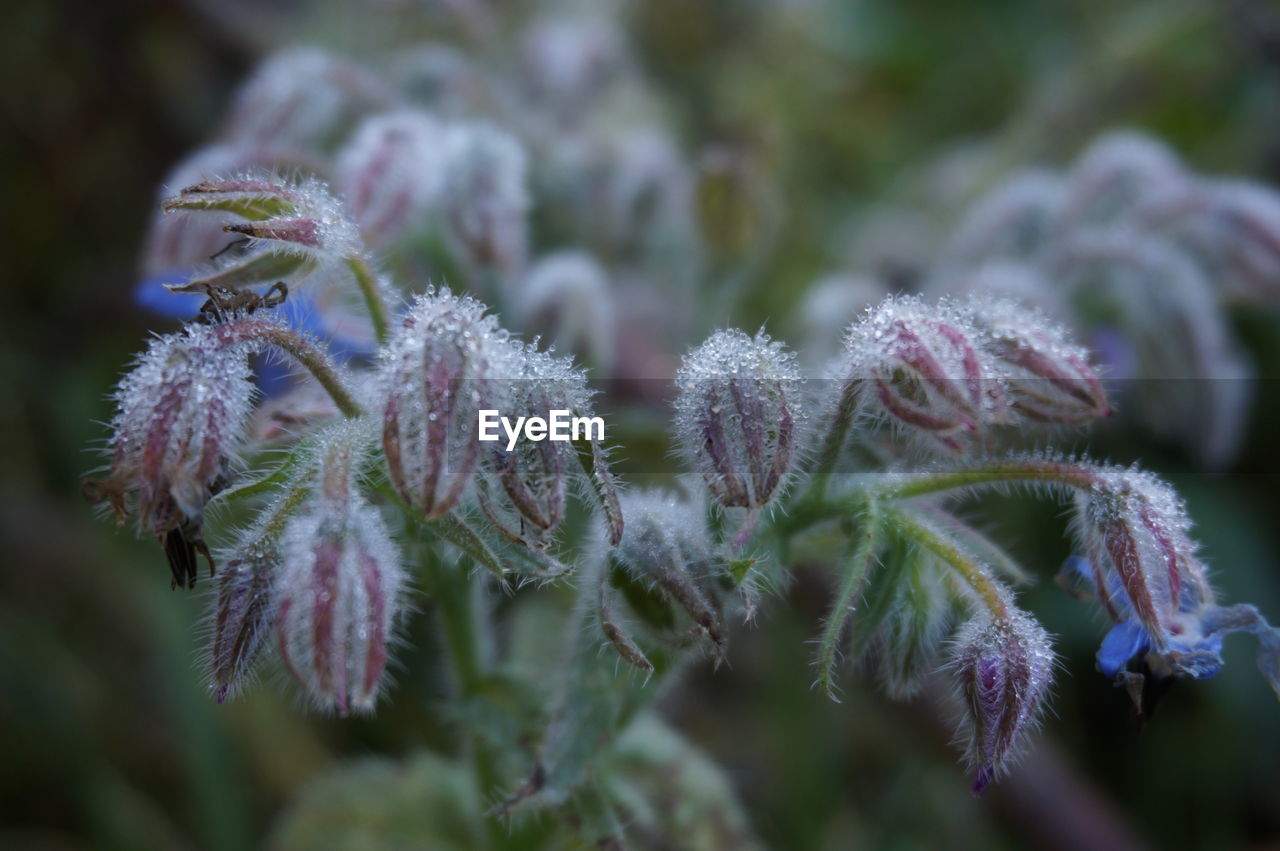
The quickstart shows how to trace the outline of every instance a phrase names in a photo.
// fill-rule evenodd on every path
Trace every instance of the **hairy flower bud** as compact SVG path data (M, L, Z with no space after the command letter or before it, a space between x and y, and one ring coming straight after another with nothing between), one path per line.
M632 491L621 496L622 513L627 522L621 541L612 554L612 559L635 581L654 587L667 599L684 611L693 624L695 632L710 641L716 653L720 653L725 639L719 602L712 583L716 558L702 508L666 492L654 491Z
M349 711L371 712L383 681L395 620L400 610L404 577L396 548L378 511L354 498L348 506L337 506L325 498L289 523L281 539L282 569L278 584L277 624L279 649L288 670L320 706L346 716Z
M605 16L546 16L532 25L522 39L522 66L525 73L525 85L534 97L544 102L566 118L581 114L599 92L604 89L621 68L624 58L624 47L621 35Z
M997 373L984 341L967 312L945 301L933 307L911 297L885 300L850 329L838 377L847 383L868 384L881 411L895 422L933 435L949 448L958 449L962 445L958 436L1001 418L1004 404Z
M1081 423L1111 413L1100 379L1089 365L1087 351L1072 343L1066 330L1039 312L1025 308L1013 301L1003 300L992 302L978 298L972 302L973 319L987 330L993 353L1008 368L1004 384L1014 411L1033 420L1052 423Z
M195 550L208 555L199 532L207 500L224 486L245 431L255 393L246 356L257 345L238 334L234 323L215 326L188 326L180 332L154 339L133 370L121 380L116 392L117 412L111 423L109 479L88 485L91 496L109 500L120 520L125 516L128 498L133 498L138 532L164 538L176 586L194 586L196 579Z
M493 379L513 374L511 345L493 317L485 315L485 306L472 298L455 296L446 289L419 296L382 354L381 374L386 400L383 410L383 446L391 482L401 496L429 518L440 518L458 503L471 480L480 452L477 430L479 409L502 409L498 403L503 387Z
M555 529L563 518L567 484L570 477L579 467L573 442L521 441L510 451L498 440L482 455L483 483L480 493L482 507L492 522L510 538L531 545L543 543L545 535ZM533 347L513 342L510 364L519 370L516 375L503 377L510 388L504 395L514 416L546 416L551 410L567 410L576 415L587 415L591 399L584 372L573 368L569 360L554 357ZM512 514L517 522L512 523L507 515Z
M426 210L438 200L445 174L447 126L423 113L409 109L372 117L363 122L338 156L336 183L345 200L348 212L359 226L366 244L374 249L392 242L421 222Z
M212 612L209 619L211 638L207 661L214 698L220 703L236 695L244 686L257 660L274 617L274 583L280 567L280 554L275 543L265 538L261 529L254 527L227 556L218 577Z
M252 283L292 271L280 268L280 260L310 265L333 265L361 252L361 244L357 230L324 183L314 179L293 183L268 174L246 174L231 179L206 181L190 186L163 202L164 209L169 212L218 210L233 214L242 219L223 225L225 231L247 237L251 242L246 250L230 257L219 266L215 274L174 290L190 292L209 282L231 287Z
M526 154L514 137L494 127L482 124L463 124L455 127L450 134L448 156L441 201L450 236L468 262L478 267L491 267L503 272L511 272L523 265L527 245L527 211L530 204L526 184Z
M1024 735L1035 722L1046 699L1051 680L1054 658L1048 636L1042 627L1028 615L1009 606L1001 617L980 616L962 626L956 635L952 665L966 705L962 734L966 746L966 758L974 770L973 791L978 795L1010 764Z
M676 427L682 449L715 498L726 507L759 508L769 503L782 489L793 466L801 410L797 385L799 377L792 355L762 332L753 338L737 329L717 332L686 356L677 376Z
M991 260L1012 260L1032 258L1041 250L1049 238L1063 198L1062 183L1057 177L1043 172L1035 171L1014 176L998 186L973 205L943 250L943 265L974 269Z

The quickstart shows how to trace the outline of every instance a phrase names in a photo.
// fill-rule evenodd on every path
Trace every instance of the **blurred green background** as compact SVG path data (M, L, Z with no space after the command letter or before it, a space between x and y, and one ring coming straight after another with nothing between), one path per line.
M78 491L111 410L106 394L156 321L132 306L136 258L158 184L170 166L210 135L236 84L267 50L299 40L367 56L410 4L391 2L333 8L293 3L255 12L253 4L21 1L7 7L0 47L6 173L0 302L0 558L0 848L244 848L259 845L306 788L344 760L451 750L429 616L412 618L395 690L376 718L338 722L315 717L269 686L225 707L208 700L195 667L202 595L171 593L159 549L97 519ZM722 138L749 145L766 165L785 209L776 254L733 318L744 325L783 318L813 278L842 262L849 224L877 201L903 198L914 172L962 142L993 146L1006 166L1065 163L1101 129L1137 126L1169 142L1195 169L1280 182L1280 12L1270 2L1219 2L820 0L652 0L627 7L634 46L691 148ZM700 667L662 702L668 718L728 770L760 837L775 848L1280 847L1280 706L1253 670L1248 640L1228 642L1226 671L1213 681L1176 688L1153 720L1140 728L1124 695L1091 669L1102 623L1046 579L1025 597L1057 637L1064 664L1046 727L1022 767L982 799L971 798L942 713L929 698L905 706L883 699L870 676L849 675L841 705L811 690L810 645L830 593L829 577L801 565L794 588L733 636L728 667ZM1230 471L1200 476L1179 452L1136 439L1106 445L1113 458L1164 470L1186 494L1223 596L1280 617L1280 456L1276 383L1262 381L1246 450ZM1047 578L1070 552L1054 505L1003 499L988 508L990 524L1025 562ZM1280 377L1280 317L1263 313L1235 318L1264 376Z

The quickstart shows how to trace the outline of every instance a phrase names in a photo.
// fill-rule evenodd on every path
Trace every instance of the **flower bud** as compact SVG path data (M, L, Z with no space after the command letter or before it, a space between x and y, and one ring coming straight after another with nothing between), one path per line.
M1189 177L1173 152L1165 145L1152 138L1132 132L1114 132L1099 137L1080 156L1067 178L1067 190L1056 226L1063 230L1103 226L1117 221L1153 199L1180 194Z
M338 155L336 182L345 200L347 210L358 225L366 244L373 249L393 242L421 222L427 208L437 200L443 183L446 161L446 126L425 114L409 109L368 118Z
M225 261L220 267L223 273L280 257L312 264L337 264L361 252L361 244L357 230L324 183L311 178L294 184L268 174L249 174L225 180L206 181L190 186L162 203L167 212L219 210L231 213L245 220L225 224L222 230L248 237L251 242L246 251ZM199 286L217 275L173 289L179 292L200 291ZM284 274L273 264L255 277ZM235 286L242 282L218 280L222 286Z
M974 769L973 792L978 795L1010 764L1024 735L1035 722L1046 699L1051 680L1054 657L1047 634L1041 626L1028 615L1009 606L1001 617L980 616L962 626L956 635L952 664L966 706L961 735L966 745L966 759Z
M1038 312L1007 300L991 302L976 297L971 304L975 321L987 330L993 352L1008 372L1004 385L1014 411L1028 418L1042 422L1071 424L1082 423L1110 413L1110 408L1098 377L1088 363L1086 350L1072 343L1066 330Z
M846 382L867 382L881 411L893 421L934 435L949 448L960 449L959 433L973 431L1000 418L1004 404L992 360L977 329L972 326L969 315L945 302L933 308L914 298L885 300L850 329L839 376Z
M720 604L712 584L716 558L706 525L704 509L670 494L657 491L634 491L621 495L621 510L627 522L621 541L610 557L636 582L655 587L667 599L686 613L697 633L710 641L718 655L724 642Z
M581 114L599 92L603 90L622 67L624 59L624 46L618 30L603 16L580 16L547 16L532 25L522 40L522 64L525 74L525 84L532 95L550 106L566 118Z
M562 251L541 258L530 270L514 294L515 305L525 327L543 331L559 351L583 354L591 363L607 373L612 365L617 328L615 300L605 271L591 255L575 251Z
M533 546L545 544L547 535L557 527L563 518L567 482L580 470L575 443L548 440L521 441L509 452L501 440L491 444L481 457L483 474L480 495L482 508L493 523L511 539ZM591 399L584 371L574 368L569 358L558 358L524 344L512 343L512 354L506 363L519 371L511 376L503 376L504 395L512 417L547 416L549 411L566 410L573 416L589 416Z
M682 449L717 501L727 507L759 508L769 503L782 488L794 464L797 427L802 416L797 385L800 376L794 365L794 356L762 332L753 338L736 329L718 332L686 356L677 376L676 427Z
M943 250L941 267L975 268L994 260L1017 260L1034 258L1047 242L1062 203L1063 189L1060 181L1055 175L1035 171L1014 176L998 186L974 204L968 211Z
M133 370L121 380L116 392L117 412L111 423L109 479L87 485L90 496L108 500L122 521L126 513L126 501L132 497L138 532L164 538L176 586L194 586L196 579L195 550L209 556L199 535L204 507L209 498L224 486L245 431L255 393L246 356L257 345L237 334L235 325L188 326L180 332L154 339Z
M321 497L309 510L290 521L281 539L282 567L278 584L277 623L279 650L289 672L318 704L341 715L372 710L384 677L389 645L401 603L404 578L398 552L378 511L354 498L345 506Z
M390 94L376 76L362 68L318 50L305 48L284 51L267 59L240 90L223 133L224 138L234 141L276 145L318 151L328 150L353 117L366 110L390 104Z
M450 236L468 263L478 267L490 267L509 274L524 263L527 240L527 214L529 199L526 184L526 155L520 144L505 132L483 123L456 126L450 134L448 156L441 201Z
M260 529L255 529L226 557L218 577L210 623L212 638L207 659L214 698L220 703L238 694L251 674L274 616L274 582L280 566L280 555L275 544L264 539Z
M484 304L467 297L456 297L446 289L419 296L382 354L381 376L385 397L382 443L392 484L404 499L430 519L441 517L458 503L471 480L479 455L477 427L479 409L503 409L499 403L502 387L492 380L517 371L511 364L512 349L493 316L486 316Z

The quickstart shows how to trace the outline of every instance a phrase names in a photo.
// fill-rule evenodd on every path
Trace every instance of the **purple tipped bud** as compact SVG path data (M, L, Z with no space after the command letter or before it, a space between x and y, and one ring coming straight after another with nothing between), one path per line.
M279 650L288 670L318 704L341 715L372 710L384 678L389 644L400 608L404 578L398 553L377 510L353 500L349 506L339 507L324 498L308 512L292 520L281 539L283 566L279 580L277 619Z
M1005 616L995 619L983 616L966 623L957 633L952 664L966 706L961 734L966 746L966 759L975 771L973 789L977 795L1009 766L1026 732L1033 726L1046 699L1051 680L1054 658L1047 633L1037 622L1025 613L1009 607Z
M153 340L135 368L122 379L115 394L118 408L114 418L109 446L112 458L108 480L92 484L93 495L109 500L121 520L127 512L127 500L133 499L138 532L164 537L174 533L183 539L170 541L168 547L192 545L203 548L198 532L207 500L225 485L233 461L243 439L255 392L246 356L257 345L239 333L241 322L212 326L187 326L183 331ZM180 573L171 553L177 585L194 584L194 555Z
M441 201L451 237L466 260L474 266L492 268L508 274L524 264L527 245L527 214L529 199L526 184L526 155L520 144L505 132L482 123L457 126L450 134L448 156Z
M338 156L337 181L349 212L358 225L367 245L375 248L392 242L420 223L428 207L438 200L446 168L446 126L423 113L406 110L367 118Z
M866 383L882 412L898 423L933 434L949 447L960 448L959 437L1001 417L1004 404L992 360L983 339L966 313L946 302L931 307L916 299L887 299L851 328L847 341L842 379Z
M972 308L975 320L988 331L992 351L1008 369L1005 384L1014 411L1033 420L1052 423L1081 423L1110 413L1110 407L1098 377L1089 364L1086 350L1072 343L1066 330L1037 311L1027 309L1012 301L988 302L976 299Z
M514 373L519 367L511 367L512 349L505 334L480 302L442 290L420 295L383 353L381 371L385 394L382 443L392 484L405 500L429 518L440 518L459 502L475 471L480 451L477 428L480 409L503 409L499 403L502 387L494 380Z
M315 49L293 49L268 58L240 90L223 135L230 140L280 145L319 151L328 149L354 116L366 110L390 103L390 94L376 76L360 67Z
M280 566L280 556L275 544L265 539L260 530L249 535L227 556L218 577L211 620L212 639L208 660L212 689L217 702L222 703L242 690L254 667L274 617L274 582Z
M717 500L724 506L758 508L768 504L784 486L795 459L796 431L802 416L798 388L799 374L794 364L794 356L761 332L753 338L738 330L719 331L687 355L677 375L676 426L682 448Z

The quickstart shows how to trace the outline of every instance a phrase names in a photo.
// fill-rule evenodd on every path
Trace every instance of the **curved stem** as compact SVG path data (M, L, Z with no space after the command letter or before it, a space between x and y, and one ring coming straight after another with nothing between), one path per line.
M1096 469L1088 465L1074 462L1025 459L1021 460L1004 460L950 471L909 475L901 483L880 491L876 495L888 498L908 498L962 488L989 486L1013 483L1025 483L1055 485L1081 490L1088 490L1102 481Z
M286 352L306 368L309 372L325 390L345 417L352 418L361 416L364 412L343 382L324 350L305 337L283 326L263 322L259 337L274 346Z
M878 540L880 509L877 503L873 501L867 504L853 552L845 568L844 576L822 633L818 658L818 679L829 697L835 699L832 673L836 663L841 637L855 610L857 600L865 588L875 557Z
M899 532L931 552L951 568L973 591L994 618L1003 620L1009 617L1009 594L984 566L964 553L937 531L909 513L896 509L891 509L891 516Z
M360 290L374 328L375 336L379 344L385 344L389 335L389 310L385 300L382 288L368 262L363 256L354 255L346 260Z

